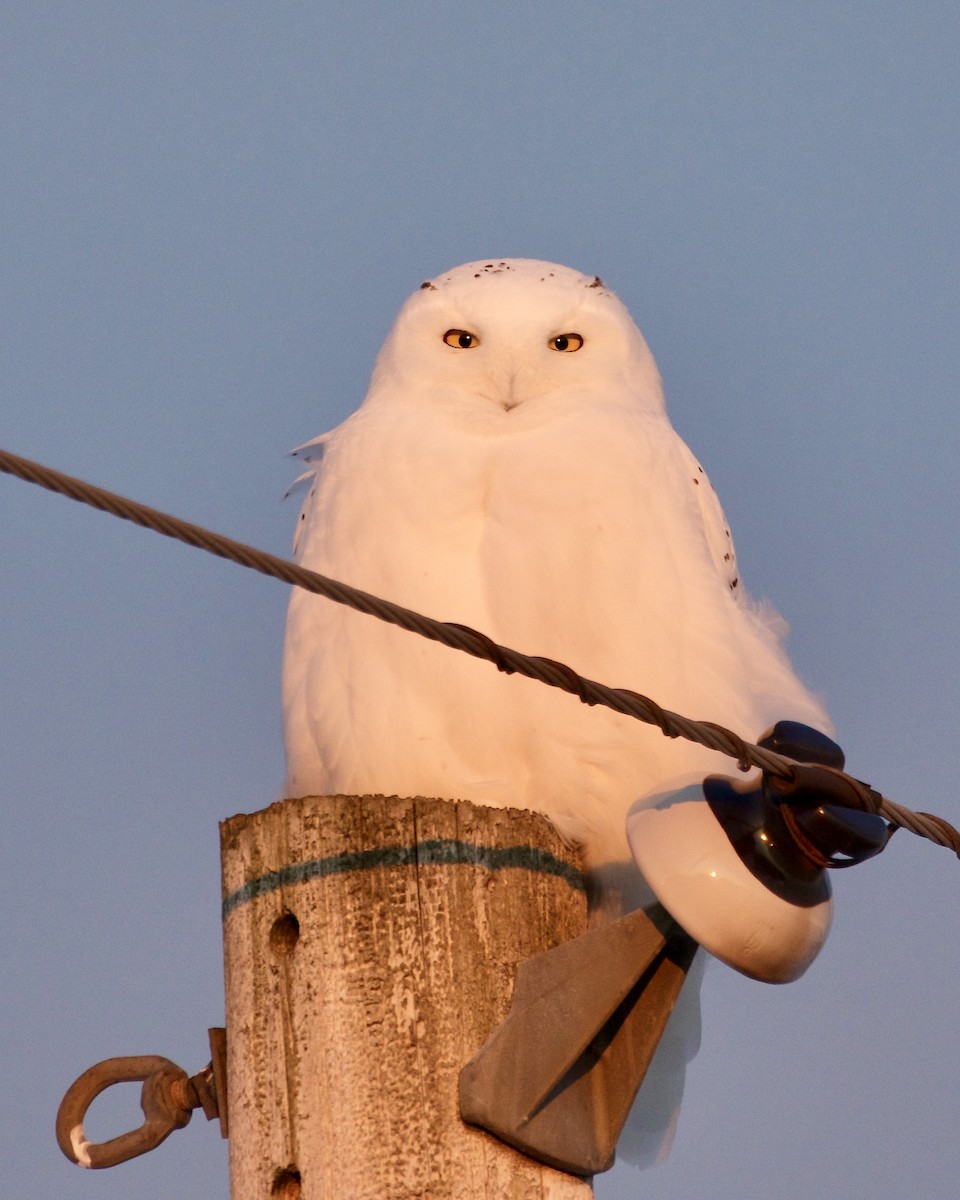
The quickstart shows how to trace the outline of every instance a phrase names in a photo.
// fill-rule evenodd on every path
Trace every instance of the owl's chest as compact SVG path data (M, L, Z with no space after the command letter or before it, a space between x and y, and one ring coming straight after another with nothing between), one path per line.
M428 426L396 419L358 422L330 445L313 495L306 505L301 557L307 565L401 603L448 619L477 622L495 636L537 645L545 629L607 622L641 606L653 621L655 607L674 614L691 582L691 561L703 560L701 530L671 456L677 435L637 420L610 420L601 413L573 412L565 418L524 429L519 422L496 437L439 423Z
M563 541L579 534L623 531L623 522L611 518L639 510L652 516L656 507L644 500L657 494L657 481L650 478L652 466L663 473L642 438L584 416L531 427L505 420L494 433L442 422L431 425L398 419L361 421L330 442L315 488L304 510L303 542L309 555L323 546L344 554L349 546L377 546L381 553L410 553L419 542L425 552L446 550L468 556L477 552L485 535L507 532L545 550L553 533Z

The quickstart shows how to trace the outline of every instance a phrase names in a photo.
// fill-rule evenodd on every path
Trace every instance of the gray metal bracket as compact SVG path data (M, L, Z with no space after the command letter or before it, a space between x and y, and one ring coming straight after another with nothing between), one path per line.
M483 1128L529 1156L558 1169L586 1177L613 1166L615 1146L698 946L668 918L664 932L641 909L520 964L509 1014L460 1074L460 1105L463 1121Z

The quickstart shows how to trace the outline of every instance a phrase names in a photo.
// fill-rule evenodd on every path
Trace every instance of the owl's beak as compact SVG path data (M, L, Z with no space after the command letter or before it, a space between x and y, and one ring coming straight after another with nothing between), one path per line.
M523 401L524 397L520 392L518 385L518 378L521 373L521 368L515 366L503 380L499 392L499 402L503 409L508 412L514 409Z
M491 370L486 377L486 386L481 393L503 411L510 412L544 390L544 381L530 363L525 361L522 354L518 354L516 359L503 365L499 369Z

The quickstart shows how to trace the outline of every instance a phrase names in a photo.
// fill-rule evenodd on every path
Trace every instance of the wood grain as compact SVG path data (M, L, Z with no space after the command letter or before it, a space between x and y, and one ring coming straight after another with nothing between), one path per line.
M522 960L584 932L588 920L578 858L539 814L441 800L373 797L311 797L278 803L258 813L233 817L221 825L230 1121L231 1200L301 1195L306 1200L429 1200L509 1197L513 1200L587 1200L593 1193L588 1182L535 1163L458 1118L457 1075L509 1010L516 968Z

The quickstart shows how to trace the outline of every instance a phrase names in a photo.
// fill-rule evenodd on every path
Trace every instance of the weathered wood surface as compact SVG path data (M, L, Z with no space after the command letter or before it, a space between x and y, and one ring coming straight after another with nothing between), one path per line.
M588 918L577 858L540 815L447 801L374 797L317 797L280 802L257 814L232 817L221 826L228 1045L231 1200L296 1197L298 1177L303 1200L497 1200L589 1200L590 1183L533 1162L458 1118L458 1073L507 1014L518 962L584 932Z

